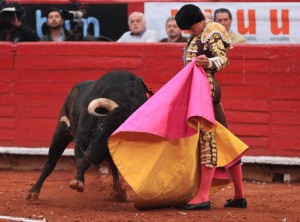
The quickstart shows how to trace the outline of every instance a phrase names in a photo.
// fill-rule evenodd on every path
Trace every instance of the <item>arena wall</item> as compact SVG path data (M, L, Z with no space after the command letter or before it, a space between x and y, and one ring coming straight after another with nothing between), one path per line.
M55 129L58 113L67 93L75 83L85 80L95 80L110 70L121 69L128 70L142 77L148 85L155 91L159 90L164 84L183 68L182 55L184 44L149 43L149 44L89 42L49 43L38 42L13 44L0 42L0 147L48 147L50 140ZM300 45L235 45L229 54L230 66L216 75L222 85L222 103L228 119L231 131L252 147L246 155L253 156L267 156L300 157L300 141L298 137L300 130L300 65L298 57L300 53Z

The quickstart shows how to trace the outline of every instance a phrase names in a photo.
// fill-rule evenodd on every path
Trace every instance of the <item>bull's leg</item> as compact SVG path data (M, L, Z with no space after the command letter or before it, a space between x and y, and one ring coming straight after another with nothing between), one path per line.
M59 122L57 126L56 130L53 136L49 150L48 157L42 171L40 176L36 182L29 190L25 198L27 200L38 200L38 197L42 186L47 177L51 174L54 169L59 158L61 156L68 144L72 141L72 137L67 134L67 132L68 128L67 128L65 123L63 122Z
M79 192L83 192L84 190L84 174L89 167L90 165L90 163L85 160L84 156L82 151L80 150L75 146L75 153L76 163L77 173L75 177L69 184L70 188L75 189Z
M112 194L114 199L115 199L119 202L125 202L127 198L126 195L126 191L124 190L120 181L119 174L118 170L112 159L110 157L109 162L109 164L112 171L113 181L113 192Z

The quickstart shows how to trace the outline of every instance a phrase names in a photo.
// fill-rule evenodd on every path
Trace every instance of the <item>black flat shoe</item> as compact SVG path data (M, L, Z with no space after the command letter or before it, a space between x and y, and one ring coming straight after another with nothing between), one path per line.
M208 202L205 202L197 204L186 204L184 205L179 209L184 210L210 210L210 201L206 201Z
M223 206L225 207L240 208L247 208L247 202L246 198L241 198L239 199L234 200L230 199L226 201L228 202Z

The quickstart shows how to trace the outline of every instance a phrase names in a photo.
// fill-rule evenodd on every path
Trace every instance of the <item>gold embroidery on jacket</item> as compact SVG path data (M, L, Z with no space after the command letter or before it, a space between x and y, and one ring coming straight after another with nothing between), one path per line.
M202 34L201 41L203 43L207 42L213 35L218 34L222 39L225 43L230 44L231 42L231 40L228 33L227 32L224 26L218 23L217 23L210 21L211 22L207 22Z
M202 129L200 131L200 136L199 141L200 149L201 155L200 153L201 160L201 164L211 168L212 167L217 165L217 148L215 138L215 136L213 132L208 132Z

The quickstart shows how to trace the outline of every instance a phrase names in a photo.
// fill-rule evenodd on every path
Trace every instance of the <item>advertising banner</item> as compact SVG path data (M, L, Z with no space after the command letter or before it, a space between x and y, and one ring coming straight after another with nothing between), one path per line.
M203 11L208 11L213 15L214 11L219 8L227 8L232 14L232 22L231 29L235 32L243 35L248 43L253 44L300 44L300 2L216 2L154 2L147 2L145 5L145 14L147 21L147 28L156 30L158 32L161 39L166 37L165 26L165 22L168 17L175 14L184 4L193 4L198 6ZM188 34L185 30L184 35L188 36Z
M128 31L128 4L91 4L84 7L80 7L73 4L26 4L22 6L24 6L26 10L25 23L35 30L40 38L45 34L47 29L46 20L46 16L49 9L53 7L56 7L64 11L74 12L81 11L83 12L83 17L79 19L77 18L71 19L65 18L65 27L70 30L71 30L84 38L88 35L96 36L105 36L114 41L118 39L124 32Z

